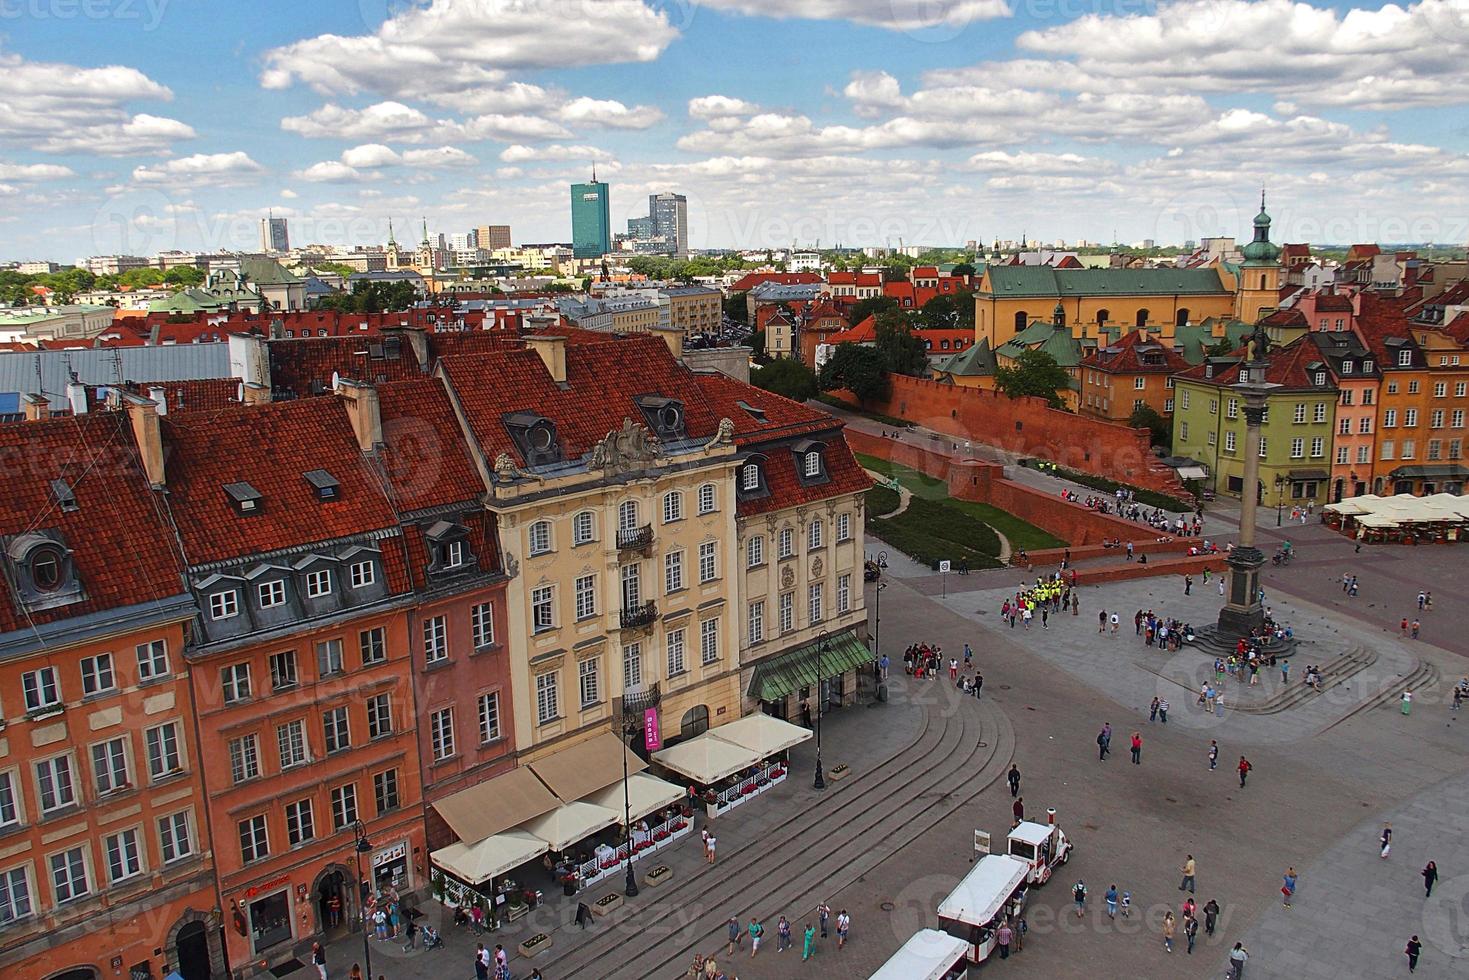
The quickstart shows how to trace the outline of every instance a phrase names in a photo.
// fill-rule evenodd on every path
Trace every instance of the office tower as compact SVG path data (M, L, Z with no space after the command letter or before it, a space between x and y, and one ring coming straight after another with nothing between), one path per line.
M283 218L277 219L272 216L260 220L261 244L262 251L269 253L283 253L289 250L287 219Z
M654 237L663 237L675 253L680 256L688 254L688 227L687 200L684 195L667 192L649 196L649 216L652 220Z
M571 209L573 250L575 258L597 258L611 251L609 184L597 181L594 167L591 182L571 184Z
M484 225L476 228L477 246L483 249L491 250L503 248L510 248L512 244L511 229L509 225Z

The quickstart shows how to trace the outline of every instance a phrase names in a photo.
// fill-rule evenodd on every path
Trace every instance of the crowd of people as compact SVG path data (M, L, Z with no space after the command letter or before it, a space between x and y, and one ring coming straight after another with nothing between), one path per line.
M1088 495L1084 497L1074 490L1062 489L1059 494L1062 499L1082 505L1096 512L1138 522L1160 532L1181 537L1200 536L1202 532L1202 511L1198 510L1193 515L1181 514L1174 518L1160 508L1148 508L1136 502L1132 492L1120 488L1114 496Z

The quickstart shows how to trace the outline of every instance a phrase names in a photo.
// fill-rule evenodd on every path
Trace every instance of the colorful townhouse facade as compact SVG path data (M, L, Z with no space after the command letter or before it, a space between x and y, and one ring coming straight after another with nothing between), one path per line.
M1166 418L1172 415L1175 402L1174 375L1190 369L1191 365L1170 346L1155 339L1144 330L1129 332L1115 342L1100 346L1083 358L1080 364L1080 388L1078 409L1082 414L1125 423L1138 408L1149 407Z

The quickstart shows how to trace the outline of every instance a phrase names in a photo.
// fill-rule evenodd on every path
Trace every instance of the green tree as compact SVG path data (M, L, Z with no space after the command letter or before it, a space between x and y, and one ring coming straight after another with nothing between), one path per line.
M844 389L851 392L861 403L886 397L890 384L886 372L887 368L883 355L875 348L844 342L836 346L832 354L823 366L820 376L820 386L822 390Z
M885 310L877 315L875 325L875 347L887 371L917 377L927 376L929 368L924 340L913 330L907 315L895 310Z
M168 285L175 285L183 287L191 287L199 285L204 279L204 271L195 266L177 266L165 271L163 282Z
M1235 345L1226 337L1207 347L1204 354L1208 357L1220 357L1227 356L1235 349Z
M900 312L901 310L894 298L885 296L874 296L860 301L852 307L851 316L851 321L854 325L862 323L868 316L887 311Z
M995 371L995 381L997 389L1013 399L1025 396L1045 398L1054 407L1061 407L1063 401L1057 392L1069 385L1069 376L1050 354L1039 350L1025 350L1018 355L1013 366L1007 365L997 367Z
M750 334L747 342L752 352L751 357L758 364L764 364L768 362L769 358L766 351L766 335L764 330L756 330Z
M950 274L954 276L972 276L976 274L975 266L968 262L959 262L953 268Z
M736 292L723 300L723 311L726 316L739 323L746 324L748 312L745 292Z
M817 392L817 379L813 371L801 362L786 358L779 358L751 370L751 383L756 386L799 402L813 398Z
M404 310L418 300L417 292L410 281L398 280L388 282L360 280L354 284L351 292L322 297L317 303L317 308L350 313L372 313Z
M973 295L967 292L934 295L917 313L916 318L919 327L926 329L973 329L975 324L975 308Z
M1135 428L1143 428L1149 430L1151 444L1155 446L1171 446L1171 422L1150 406L1145 403L1134 409L1128 420L1128 424Z

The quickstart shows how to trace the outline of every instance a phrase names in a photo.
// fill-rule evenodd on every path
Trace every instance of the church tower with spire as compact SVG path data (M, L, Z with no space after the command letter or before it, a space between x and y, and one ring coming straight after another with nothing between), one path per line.
M1244 323L1253 324L1274 310L1278 304L1282 273L1280 261L1282 249L1270 241L1271 218L1266 210L1265 192L1262 188L1260 210L1253 222L1254 233L1252 241L1242 248L1244 260L1240 267L1236 293L1236 318Z

